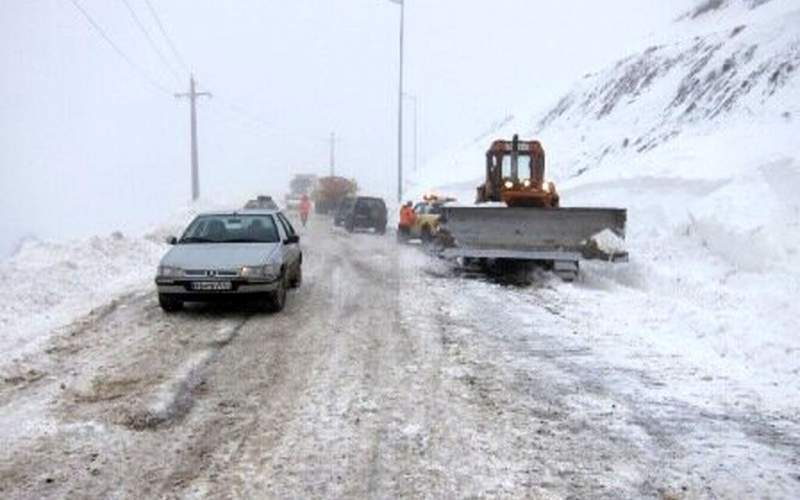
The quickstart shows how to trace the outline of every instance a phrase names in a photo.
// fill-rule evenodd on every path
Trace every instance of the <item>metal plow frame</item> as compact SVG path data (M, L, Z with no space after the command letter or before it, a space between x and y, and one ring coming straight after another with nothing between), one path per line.
M573 268L577 273L577 262L592 259L613 262L627 262L627 253L605 254L591 248L588 242L595 235L607 229L624 239L627 217L626 209L577 207L573 208L514 208L499 206L478 206L447 206L443 208L442 226L453 239L456 246L444 249L443 256L448 258L502 259L552 262L556 268Z

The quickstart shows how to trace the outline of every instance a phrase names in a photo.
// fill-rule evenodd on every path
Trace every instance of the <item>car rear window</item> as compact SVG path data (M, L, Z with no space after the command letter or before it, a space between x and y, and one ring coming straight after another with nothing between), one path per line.
M363 198L359 200L359 205L366 207L372 210L385 210L385 205L383 200L374 198Z

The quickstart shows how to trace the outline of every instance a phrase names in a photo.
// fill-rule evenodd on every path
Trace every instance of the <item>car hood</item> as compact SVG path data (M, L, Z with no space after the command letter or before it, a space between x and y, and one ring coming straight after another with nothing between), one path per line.
M278 251L279 243L194 243L174 245L161 260L162 265L177 267L185 269L236 269L242 266L254 266L267 264Z

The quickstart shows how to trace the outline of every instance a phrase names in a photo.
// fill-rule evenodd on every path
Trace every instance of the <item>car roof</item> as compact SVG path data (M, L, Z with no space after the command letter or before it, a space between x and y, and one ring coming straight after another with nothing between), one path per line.
M250 208L248 209L241 209L222 211L211 211L198 213L198 216L220 216L243 215L272 215L283 212L278 208Z

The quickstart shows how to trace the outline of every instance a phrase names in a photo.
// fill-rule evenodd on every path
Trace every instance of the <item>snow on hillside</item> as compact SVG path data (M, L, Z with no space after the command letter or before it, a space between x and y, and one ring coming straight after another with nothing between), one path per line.
M700 371L730 378L777 407L791 407L800 365L796 360L800 347L800 309L794 299L800 296L800 137L800 5L795 0L699 2L696 10L680 17L661 37L662 41L625 58L609 68L586 76L549 110L529 118L508 120L466 147L443 154L424 169L430 174L410 180L416 194L432 189L470 202L483 175L485 150L493 139L517 134L541 139L548 156L547 175L558 183L563 206L627 206L629 217L627 240L632 262L624 265L584 265L583 284L557 286L563 298L586 304L586 321L594 332L603 332L626 344L675 354L677 364L688 363L687 372ZM608 356L623 356L633 365L641 362L618 344L606 343ZM697 393L712 399L726 396Z

